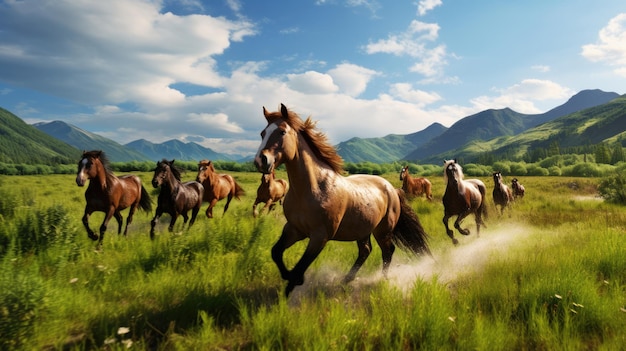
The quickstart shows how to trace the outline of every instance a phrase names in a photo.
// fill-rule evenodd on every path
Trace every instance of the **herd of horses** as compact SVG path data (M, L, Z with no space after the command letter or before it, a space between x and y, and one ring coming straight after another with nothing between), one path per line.
M343 160L310 118L303 120L281 103L280 111L270 112L263 107L263 113L268 125L261 132L262 141L254 160L255 167L263 174L252 209L254 217L259 216L258 203L265 203L263 210L271 211L277 203L282 205L286 223L278 240L271 249L271 255L283 279L287 281L285 295L289 295L297 285L303 285L305 272L330 240L356 241L359 255L344 279L344 283L352 281L372 250L371 236L375 239L381 250L383 264L382 271L386 277L396 245L415 255L432 255L428 245L428 236L406 197L423 196L429 201L433 199L431 182L425 178L413 178L406 165L400 171L401 189L396 188L385 178L374 175L343 175ZM81 187L90 179L85 195L86 205L82 221L89 237L101 245L109 220L113 217L118 221L118 235L123 225L120 211L129 208L124 236L137 208L151 212L151 201L139 178L133 175L115 176L104 153L100 151L84 151L78 166L76 182ZM226 199L224 215L233 197L239 199L245 192L230 175L217 173L211 161L199 161L196 181L182 182L180 169L171 161L164 159L157 164L152 181L153 187L160 188L156 212L151 222L150 237L154 237L155 227L163 212L172 216L168 230L172 230L178 216L183 216L184 225L192 226L203 203L208 202L206 217L213 218L212 209L219 200ZM461 227L462 220L473 213L475 220L477 237L487 215L487 188L483 181L476 179L464 179L463 170L456 160L445 160L443 170L446 187L442 200L444 207L443 225L455 246L458 242L448 224L449 217L456 216L454 227L463 235L470 235L470 230ZM516 198L523 198L525 187L514 178L510 187L503 183L501 172L494 172L493 202L502 216ZM309 239L304 253L290 271L283 261L284 251L303 239ZM89 216L95 211L106 212L98 235L89 228ZM275 168L285 165L289 181L275 178Z

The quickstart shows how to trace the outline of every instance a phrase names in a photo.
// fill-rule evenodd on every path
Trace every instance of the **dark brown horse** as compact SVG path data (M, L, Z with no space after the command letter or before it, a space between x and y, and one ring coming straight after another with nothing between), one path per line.
M454 160L449 160L444 162L444 181L447 185L443 198L444 212L443 222L445 226L447 234L452 240L453 244L458 245L458 240L454 238L453 231L448 226L448 221L451 216L457 216L454 226L462 235L469 235L470 231L461 227L460 224L464 218L473 213L475 217L477 233L479 237L480 230L480 226L484 224L482 216L487 217L487 209L485 205L486 186L480 179L472 179L464 180L462 167Z
M520 183L519 182L517 178L513 178L512 182L512 186L514 198L518 198L519 197L520 199L524 197L525 193L525 187Z
M431 182L426 178L420 177L414 178L409 174L408 165L403 167L400 172L400 179L403 183L402 184L402 188L407 195L419 196L424 195L429 201L433 201L432 200Z
M510 211L510 207L514 199L513 194L511 190L507 185L502 182L502 176L501 172L497 171L492 174L494 182L494 188L492 193L495 206L497 212L497 207L500 206L500 212L502 215L507 207Z
M127 235L128 226L132 221L133 215L137 208L150 212L152 204L149 194L142 185L140 178L134 175L115 176L111 170L105 153L100 150L93 151L84 151L78 165L76 180L77 186L83 187L88 178L90 182L85 193L86 205L82 221L87 231L88 237L94 241L99 240L98 245L101 245L110 219L114 217L118 224L118 235L121 231L123 218L120 212L129 207L129 211L123 235ZM89 228L89 217L95 211L104 212L105 216L99 230L99 236Z
M342 176L342 160L324 134L318 131L309 117L305 121L282 105L280 111L271 113L262 108L268 124L261 133L262 141L255 159L255 164L259 171L266 174L282 164L286 165L290 188L285 197L283 208L287 222L279 239L272 249L272 257L278 268L282 278L288 281L285 291L286 296L297 286L303 284L305 271L320 253L329 240L356 241L358 249L358 257L349 272L344 278L344 282L352 281L372 250L371 233L381 248L383 263L383 275L387 273L397 243L415 254L430 253L427 243L427 236L416 215L405 199L402 190L394 188L390 182L380 176L362 175ZM299 241L309 238L305 252L291 271L287 269L283 260L284 251Z
M276 203L282 204L283 199L289 188L288 182L283 179L275 179L275 173L272 169L272 172L261 176L261 182L257 190L257 196L253 205L253 214L255 218L260 214L256 207L260 203L265 203L265 205L262 209L263 212L267 208L269 213L275 207Z
M174 160L170 161L164 159L158 162L152 180L152 184L155 188L160 187L160 191L157 208L154 216L151 222L151 227L150 238L154 238L156 224L163 213L167 213L172 217L168 229L171 232L179 215L183 216L184 224L186 224L189 218L187 214L190 209L192 212L188 227L192 226L201 207L204 189L203 185L196 181L191 181L183 183L181 181L180 169L174 165Z
M245 194L243 188L235 181L233 177L227 174L219 174L216 172L212 161L206 160L201 160L198 165L198 173L196 179L199 182L204 186L204 195L203 200L210 203L206 211L206 216L213 219L213 208L218 201L227 198L223 213L226 212L233 197L238 199Z

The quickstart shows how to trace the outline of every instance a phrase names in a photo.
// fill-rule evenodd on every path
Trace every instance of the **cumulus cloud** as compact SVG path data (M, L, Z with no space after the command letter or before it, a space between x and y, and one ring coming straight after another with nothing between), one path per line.
M447 63L447 51L445 45L437 45L434 47L428 47L427 43L436 41L438 37L439 25L434 23L429 23L413 20L407 29L404 33L390 35L387 39L383 39L370 43L365 47L365 51L369 54L384 53L399 56L408 56L417 60L415 64L411 66L410 71L419 73L427 77L439 76L443 75L443 69Z
M289 88L302 93L313 94L328 94L336 92L339 88L334 84L332 76L314 71L308 71L302 74L287 74Z
M68 0L26 0L4 3L5 11L0 12L0 20L3 24L3 30L0 34L0 65L14 69L3 71L3 79L24 86L34 86L41 91L66 98L79 103L121 103L129 101L139 104L179 101L184 97L168 86L179 81L215 87L221 85L221 78L214 68L215 62L211 57L222 53L233 42L255 33L252 24L245 21L234 21L203 15L178 16L171 13L160 13L160 2L114 0L103 2L79 2ZM44 74L48 79L44 82L38 78Z
M440 0L420 0L418 4L418 15L423 16L429 11L433 9L438 6L442 5L442 1Z
M488 109L498 109L508 107L520 113L534 114L544 112L535 106L535 102L540 101L553 100L558 101L572 96L575 92L554 82L548 80L530 79L525 79L522 82L503 89L493 89L499 95L491 96L480 96L471 100L471 103L475 106L478 111Z
M390 93L393 97L407 102L413 103L421 107L428 105L441 100L441 96L436 93L431 93L420 90L413 89L412 85L408 83L396 83L391 86Z
M595 44L587 44L582 47L582 56L593 62L603 62L611 66L615 66L615 73L626 78L626 13L621 13L610 20L606 26L599 31L598 40Z
M358 65L347 63L342 63L327 72L329 76L331 76L334 82L339 88L339 92L354 97L358 96L365 91L368 83L372 77L379 74L378 72Z

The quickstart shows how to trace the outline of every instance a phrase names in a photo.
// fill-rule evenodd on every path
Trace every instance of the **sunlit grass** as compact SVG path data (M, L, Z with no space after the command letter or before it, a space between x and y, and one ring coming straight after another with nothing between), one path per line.
M3 349L124 349L132 342L131 349L187 350L192 349L238 349L255 350L300 349L487 350L618 349L625 344L626 321L626 210L595 199L595 179L528 176L519 180L527 187L526 198L516 201L510 214L498 216L492 208L486 228L477 239L471 216L463 223L473 233L459 237L460 246L453 246L442 225L444 180L432 177L434 201L415 198L410 201L428 234L434 258L416 259L397 249L387 281L380 276L382 262L377 244L354 282L342 286L341 280L356 259L357 249L354 242L330 242L307 271L305 285L296 288L288 300L283 295L284 285L270 255L270 249L279 236L285 222L281 207L254 220L251 209L260 177L255 173L234 174L247 193L241 200L233 200L227 214L222 214L223 202L218 203L213 220L204 215L205 204L192 228L183 227L180 219L173 233L167 232L168 215L162 217L155 240L149 240L151 213L137 213L126 237L117 234L117 223L111 222L101 250L87 236L81 222L85 189L76 187L73 176L7 177L0 178L0 248L0 329L3 333ZM285 251L287 265L295 265L306 245L306 240ZM89 222L96 229L104 217L96 212ZM399 187L396 173L385 176ZM147 185L152 174L142 173L142 179ZM492 179L483 178L491 192Z

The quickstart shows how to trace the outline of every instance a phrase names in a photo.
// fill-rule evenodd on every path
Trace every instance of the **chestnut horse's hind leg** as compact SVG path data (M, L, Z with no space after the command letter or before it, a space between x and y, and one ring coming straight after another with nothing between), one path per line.
M347 275L344 277L343 282L348 283L354 279L357 273L370 254L372 247L370 238L368 235L367 239L363 240L357 241L358 251L358 256L355 262Z
M122 227L123 223L123 218L120 212L118 211L117 210L114 214L114 218L115 218L118 224L118 235L121 234ZM123 234L126 235L126 232Z
M454 239L454 231L449 228L448 223L449 219L451 216L446 214L443 218L443 222L445 226L447 235L450 237L454 245L458 245L458 241L455 237Z
M228 196L227 199L223 212L225 214L233 197L232 191Z
M134 213L136 210L136 205L134 205L130 207L128 216L127 217L126 223L123 235L126 236L127 236L128 227L132 222ZM121 214L120 217L121 219ZM120 224L121 226L121 221Z

